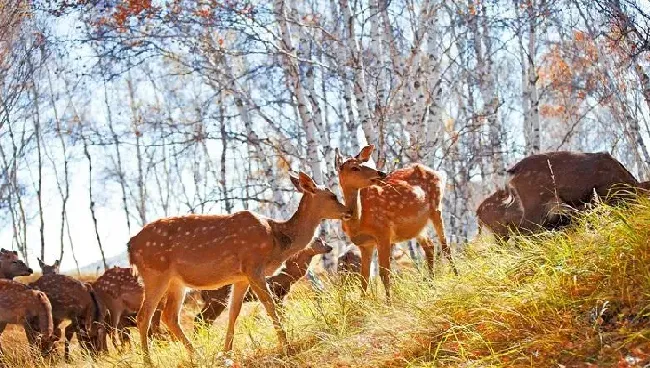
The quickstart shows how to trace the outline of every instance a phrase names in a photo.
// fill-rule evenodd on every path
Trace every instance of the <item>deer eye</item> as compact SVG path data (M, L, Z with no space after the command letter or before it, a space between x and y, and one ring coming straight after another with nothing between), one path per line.
M352 167L351 170L354 171L359 171L362 170L358 167Z

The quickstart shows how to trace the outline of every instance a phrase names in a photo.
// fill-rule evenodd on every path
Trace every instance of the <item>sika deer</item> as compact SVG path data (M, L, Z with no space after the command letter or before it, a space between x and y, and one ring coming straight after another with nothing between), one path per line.
M42 292L34 290L23 284L15 281L2 279L0 282L0 336L8 324L20 324L24 325L29 339L27 340L33 345L39 345L42 353L47 352L51 346L53 326L51 305L46 295ZM34 326L34 331L29 332ZM0 346L0 354L3 352Z
M53 265L48 265L43 262L40 258L37 258L40 267L42 271L42 275L59 274L60 262L60 260L56 260Z
M396 243L416 238L425 252L429 269L433 271L435 256L434 244L426 235L426 228L429 221L433 223L443 252L455 273L457 273L444 233L442 214L442 199L446 177L442 172L435 171L421 164L415 164L409 167L397 170L387 175L383 172L362 165L369 160L374 149L373 144L363 148L357 156L343 160L337 150L336 155L336 165L340 184L345 198L345 202L353 211L352 219L343 222L343 229L353 243L358 246L361 252L361 273L362 289L366 291L370 273L370 266L373 249L377 247L381 279L384 285L387 299L390 302L390 259L392 246Z
M305 275L310 264L314 256L331 252L332 247L328 245L320 238L315 238L310 245L287 260L284 267L279 270L272 276L265 278L273 296L278 304L282 303L285 296L289 293L291 286ZM201 298L205 303L202 309L195 318L195 323L203 322L201 323L212 324L226 308L231 286L229 285L216 290L201 290ZM244 302L257 300L256 296L250 289L244 298Z
M91 353L106 350L101 342L106 340L101 322L104 309L98 302L90 284L83 283L71 277L63 275L52 274L43 276L28 286L46 293L50 301L52 308L53 325L55 329L55 334L59 339L61 334L59 326L66 318L72 322L65 329L65 358L69 360L69 343L75 333L80 337L80 342L86 342L86 346L92 348ZM88 342L92 342L93 346L88 346Z
M105 316L108 320L109 333L114 347L118 348L115 331L118 328L122 342L126 342L130 341L130 337L122 338L129 334L119 326L129 325L128 321L124 320L130 314L136 313L139 309L142 303L144 296L144 288L139 283L134 273L132 268L114 267L109 269L92 284L93 289L101 305L105 306L108 316ZM157 313L158 317L154 319L153 330L158 332L159 326L159 319L160 313ZM162 300L160 304L165 304Z
M18 258L18 253L15 251L10 251L3 248L0 251L0 279L6 279L13 280L14 277L25 276L29 276L33 274L33 270L26 265L23 261Z
M279 320L265 277L273 273L285 260L305 247L312 238L317 227L323 219L346 219L350 217L350 212L329 189L319 186L307 175L301 172L298 178L291 177L292 184L303 194L297 211L289 221L279 221L268 219L246 210L229 215L191 215L157 220L145 226L128 244L130 263L136 267L144 283L145 298L137 316L145 361L150 364L147 336L151 317L160 299L166 294L167 300L162 317L172 334L183 343L189 352L193 353L194 349L179 325L179 315L186 287L197 289L214 289L233 283L229 306L229 320L224 349L228 351L232 349L235 322L240 312L244 297L250 285L264 306L272 320L281 344L287 348L286 334Z

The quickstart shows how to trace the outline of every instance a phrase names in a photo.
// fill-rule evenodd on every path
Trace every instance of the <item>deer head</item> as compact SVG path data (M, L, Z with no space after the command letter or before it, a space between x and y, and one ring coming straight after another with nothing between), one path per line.
M375 169L363 164L369 161L374 150L374 145L367 145L355 157L351 157L344 160L337 149L335 156L335 165L337 169L341 186L356 189L364 188L378 183L388 175L384 172Z
M19 276L28 276L32 274L33 270L26 265L23 261L18 258L18 253L15 251L9 251L3 248L0 251L0 278L12 279Z
M55 274L59 274L60 260L56 260L52 266L48 265L43 262L40 258L37 258L40 267L42 271L42 275Z
M348 220L351 218L352 214L350 210L338 200L337 196L328 188L316 184L311 177L301 171L298 176L290 175L291 181L297 190L309 199L313 203L318 203L318 206L315 206L313 215L316 217L326 219L337 219Z

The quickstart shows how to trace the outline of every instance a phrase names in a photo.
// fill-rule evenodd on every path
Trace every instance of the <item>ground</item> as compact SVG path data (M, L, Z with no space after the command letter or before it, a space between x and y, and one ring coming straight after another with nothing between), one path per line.
M625 208L600 207L576 221L576 225L569 230L517 238L507 245L496 245L489 236L474 240L455 256L461 276L455 277L446 264L439 265L433 278L421 266L403 267L394 277L394 299L390 305L385 303L383 289L375 283L369 295L361 295L356 284L343 282L336 277L324 279L324 292L316 292L303 283L290 293L284 318L292 350L287 356L279 347L270 320L257 302L248 303L236 327L235 352L225 355L221 352L226 322L226 313L210 328L201 329L191 337L199 351L192 360L178 342L155 341L152 356L155 365L161 367L435 367L439 366L482 367L530 366L537 367L642 367L650 362L650 200L643 199ZM143 365L138 346L121 354L113 351L95 362L75 350L73 363L34 361L23 348L22 330L13 328L2 336L8 366L130 367ZM184 315L185 330L191 332L191 319L198 306L192 305Z

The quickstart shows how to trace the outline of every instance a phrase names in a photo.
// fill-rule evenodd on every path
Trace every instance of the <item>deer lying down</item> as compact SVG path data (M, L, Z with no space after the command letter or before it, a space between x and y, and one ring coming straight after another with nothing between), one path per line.
M320 238L315 238L311 244L287 260L284 267L277 271L273 276L267 277L267 283L277 303L281 303L290 290L291 286L305 275L310 264L314 256L331 252L332 247L328 245ZM226 307L231 287L228 285L216 290L205 290L201 291L201 298L205 304L202 309L195 318L195 323L203 322L201 323L211 324L218 318ZM257 300L256 295L249 290L244 298L244 302Z
M23 284L15 281L2 279L0 282L0 336L8 324L20 324L25 326L26 331L30 345L38 345L42 353L46 353L51 348L53 328L52 310L51 305L46 295L42 292L34 290Z
M13 280L14 277L29 276L33 274L33 270L26 265L23 261L18 258L18 254L16 251L12 251L2 248L0 251L0 279L6 279Z
M302 249L311 241L318 226L323 219L348 219L352 214L329 189L319 186L306 174L300 173L298 178L292 177L292 184L303 194L296 213L288 221L278 221L266 218L249 211L243 211L228 215L193 215L161 219L148 224L128 242L128 251L131 264L135 266L143 281L145 290L145 298L137 316L145 361L151 364L147 336L151 317L162 296L167 294L167 301L161 318L176 338L183 342L189 352L193 354L194 348L183 332L179 323L179 313L182 305L186 287L197 289L217 289L226 285L233 284L229 305L229 320L224 349L232 350L235 322L240 312L244 297L250 285L271 318L281 344L288 348L286 334L279 320L265 277L272 274L284 261Z
M58 340L61 336L60 324L65 320L70 320L71 324L65 328L65 358L69 360L69 343L75 333L81 337L80 342L93 353L105 350L105 346L100 342L105 341L103 328L101 325L103 309L97 300L90 284L83 283L71 277L63 275L51 274L42 277L28 285L34 289L39 290L46 294L51 303L54 333Z
M351 248L345 252L338 257L337 268L338 273L350 274L360 274L361 268L361 257L355 249Z

